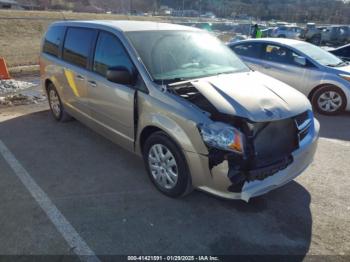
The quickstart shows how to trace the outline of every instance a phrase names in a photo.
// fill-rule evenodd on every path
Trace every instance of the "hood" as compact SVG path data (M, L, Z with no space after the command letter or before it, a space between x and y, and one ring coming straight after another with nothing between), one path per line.
M350 75L350 64L345 66L340 67L332 68L335 72L335 73L342 74L346 74Z
M240 73L216 76L198 80L191 83L194 87L206 97L219 112L226 114L243 117L255 122L262 122L285 119L299 114L311 109L310 101L301 93L287 85L275 79L258 72L246 72Z

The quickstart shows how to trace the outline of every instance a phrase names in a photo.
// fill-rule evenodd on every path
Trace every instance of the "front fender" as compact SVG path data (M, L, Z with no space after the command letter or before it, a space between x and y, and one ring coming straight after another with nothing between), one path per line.
M154 112L150 113L141 114L139 122L136 149L136 153L141 154L141 143L140 145L142 131L148 127L155 127L163 131L173 139L179 146L182 150L190 152L194 152L202 154L208 154L208 151L201 137L198 129L196 123L187 119L183 119L175 114L171 116L177 119L173 119L164 113L159 113Z

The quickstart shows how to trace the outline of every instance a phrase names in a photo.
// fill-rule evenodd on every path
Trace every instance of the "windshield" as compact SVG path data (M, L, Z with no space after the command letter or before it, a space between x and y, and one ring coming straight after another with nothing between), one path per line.
M127 35L141 58L148 71L156 82L170 81L178 81L199 78L213 75L236 72L249 71L248 67L227 47L219 40L206 32L198 31L143 31L141 32L129 32Z
M319 47L306 43L301 43L294 46L294 47L301 52L304 53L316 61L320 64L326 66L337 66L342 64L343 62L342 60L330 53Z

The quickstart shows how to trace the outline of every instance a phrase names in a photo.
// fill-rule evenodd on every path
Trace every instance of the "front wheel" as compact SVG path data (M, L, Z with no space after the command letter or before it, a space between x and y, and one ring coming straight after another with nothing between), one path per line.
M145 143L143 151L143 155L145 163L150 179L157 188L160 191L164 194L171 197L179 197L188 194L192 189L190 177L186 160L180 148L163 132L156 132L149 137Z
M340 113L344 111L347 103L346 97L342 91L337 87L333 86L326 86L316 91L312 98L312 102L313 106L318 113L326 115L335 115Z

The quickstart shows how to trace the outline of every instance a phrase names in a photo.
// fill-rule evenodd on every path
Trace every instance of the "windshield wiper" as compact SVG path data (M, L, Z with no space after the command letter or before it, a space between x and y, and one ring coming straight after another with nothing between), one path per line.
M185 78L177 77L179 78L163 79L154 79L154 82L158 84L167 84L179 82L189 80Z

